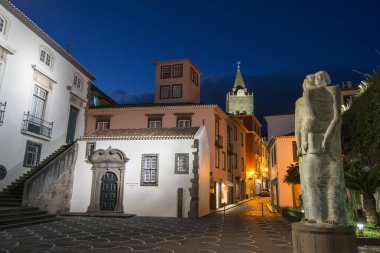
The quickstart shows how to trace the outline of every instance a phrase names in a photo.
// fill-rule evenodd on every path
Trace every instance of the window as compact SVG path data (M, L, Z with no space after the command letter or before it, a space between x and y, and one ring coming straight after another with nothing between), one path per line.
M41 144L30 141L27 141L26 146L25 154L24 159L24 167L34 167L38 165L39 163L41 151Z
M191 127L191 121L187 119L181 119L177 121L177 127L185 128L186 127Z
M172 98L181 98L182 96L182 84L175 84L177 85L172 85Z
M245 169L245 163L244 158L241 158L241 163L242 169L240 170L244 171Z
M238 160L237 162L237 154L233 154L233 165L234 169L237 169L238 165L237 167Z
M219 168L219 149L215 149L215 167Z
M232 170L233 164L233 157L232 155L228 155L227 158L228 173L229 172L233 171Z
M6 101L5 103L1 103L0 101L0 126L2 125L4 121L4 117L6 105Z
M297 146L296 141L292 141L293 155L293 160L294 162L298 162L299 160L299 158L297 152Z
M142 159L141 166L142 166L141 171L141 186L157 186L158 184L158 154L144 154L146 155L142 155Z
M167 79L171 78L171 66L169 65L164 65L166 66L161 66L161 79Z
M161 128L162 126L162 118L164 114L146 114L147 117L148 115L148 128Z
M193 83L194 83L197 87L199 83L198 82L198 74L191 66L190 73L190 78Z
M160 128L162 127L162 123L161 120L149 120L149 126L147 127L152 128Z
M241 145L243 148L244 144L244 137L243 133L240 133L241 139Z
M7 23L6 19L1 16L0 17L0 33L4 35L6 32L7 26L6 28L7 24Z
M97 118L96 121L96 130L103 129L110 129L110 118Z
M170 86L168 85L163 85L165 86L160 86L160 99L169 99L170 97Z
M222 152L222 169L225 170L226 168L226 157L225 152Z
M82 82L81 78L76 75L74 77L73 83L74 87L76 87L80 89L82 86Z
M191 127L191 117L192 113L180 113L176 114L177 116L177 127Z
M44 63L47 66L51 68L52 67L52 63L53 59L52 54L50 53L46 50L45 49L41 49L40 52L40 61Z
M94 142L87 142L86 147L86 155L85 155L87 159L90 159L91 156L94 152L96 147L96 143Z
M189 174L189 154L185 153L176 153L175 156L175 174Z
M238 128L234 127L234 140L237 141L237 129Z
M182 77L183 75L183 65L181 64L176 64L178 65L173 65L173 78Z

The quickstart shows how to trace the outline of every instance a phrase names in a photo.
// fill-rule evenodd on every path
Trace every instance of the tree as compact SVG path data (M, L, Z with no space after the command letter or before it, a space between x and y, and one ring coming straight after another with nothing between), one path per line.
M362 94L355 99L350 109L343 113L342 122L342 143L343 151L347 160L347 164L345 172L345 180L347 188L360 192L363 197L363 208L368 222L377 223L376 208L376 202L373 194L380 185L380 93L380 74L376 74L367 79L368 87Z
M286 174L283 181L284 182L290 185L299 184L300 184L300 178L299 165L297 162L296 164L292 164L287 167L288 168L286 172Z
M346 163L345 179L345 183L347 188L358 192L363 195L363 207L365 214L367 222L371 223L376 224L378 223L376 211L376 201L374 197L374 194L380 185L380 170L374 169L367 169L362 165L360 161L356 160L352 160Z

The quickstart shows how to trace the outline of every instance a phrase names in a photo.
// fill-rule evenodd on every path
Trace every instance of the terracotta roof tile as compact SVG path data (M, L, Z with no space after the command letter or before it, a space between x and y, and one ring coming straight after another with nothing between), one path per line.
M86 136L80 137L79 140L105 139L127 139L131 140L144 139L192 139L198 131L199 127L191 127L187 128L149 128L127 129L105 129L95 131L91 133Z

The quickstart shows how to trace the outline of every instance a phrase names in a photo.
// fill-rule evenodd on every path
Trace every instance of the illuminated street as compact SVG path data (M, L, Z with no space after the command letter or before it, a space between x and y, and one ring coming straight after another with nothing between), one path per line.
M127 252L131 251L146 252L272 252L280 253L285 252L291 252L290 240L291 236L289 222L275 214L270 214L264 207L264 217L261 216L261 201L266 203L269 198L259 198L228 210L224 216L222 212L198 219L188 219L145 217L135 217L126 219L116 218L72 217L66 217L61 221L7 230L0 231L0 252Z

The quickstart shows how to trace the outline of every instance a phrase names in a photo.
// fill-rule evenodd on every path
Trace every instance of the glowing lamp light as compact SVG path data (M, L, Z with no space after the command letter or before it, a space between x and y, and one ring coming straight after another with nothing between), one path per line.
M304 213L304 209L302 209L301 212Z
M357 226L359 230L363 230L364 226L362 223L358 223Z
M252 170L251 169L250 174L254 175L256 173L254 172L256 171Z

